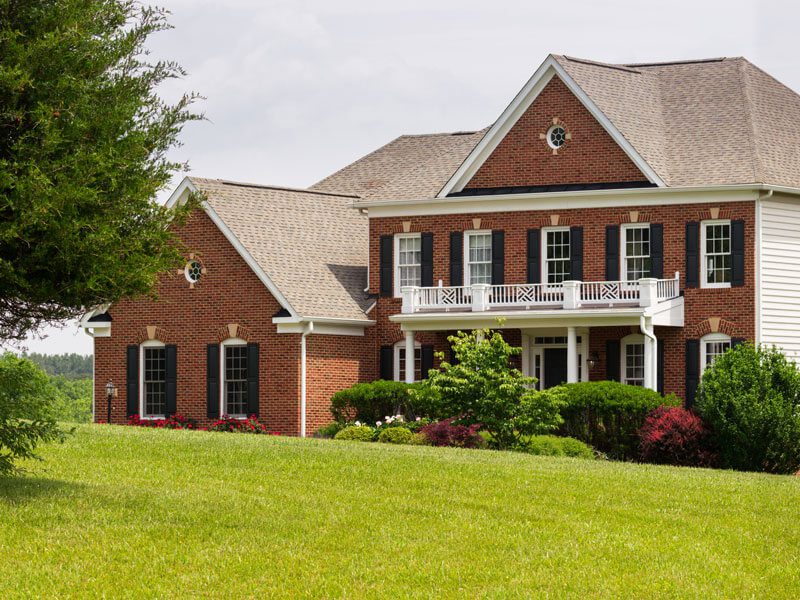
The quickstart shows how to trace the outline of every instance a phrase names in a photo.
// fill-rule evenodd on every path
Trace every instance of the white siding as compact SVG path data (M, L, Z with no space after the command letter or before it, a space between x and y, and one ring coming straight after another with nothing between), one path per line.
M774 197L762 202L761 211L761 244L760 253L761 277L760 304L761 342L767 345L775 345L782 349L788 358L800 364L800 201Z

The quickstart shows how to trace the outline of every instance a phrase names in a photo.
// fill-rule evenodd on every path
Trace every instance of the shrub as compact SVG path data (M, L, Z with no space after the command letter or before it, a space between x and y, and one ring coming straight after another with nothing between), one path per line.
M402 382L394 381L378 380L373 382L361 383L335 393L331 399L331 412L335 420L341 423L357 420L368 423L373 423L384 418L385 415L394 415L401 414L411 417L416 416L412 399L408 391L414 386Z
M65 440L66 432L59 428L55 420L52 403L53 398L47 377L43 370L29 360L16 357L12 354L8 353L0 357L0 475L9 475L21 472L14 462L21 459L38 458L35 452L37 445L43 442Z
M259 421L256 415L251 415L245 419L238 419L225 416L215 421L205 429L209 431L241 433L266 434L274 433L268 431L267 426Z
M793 473L800 469L800 372L776 348L757 348L748 344L741 344L717 358L705 372L698 390L696 409L711 430L714 442L719 451L721 466L734 469L766 471L776 473Z
M445 419L445 420L429 424L422 428L421 432L429 444L435 446L446 446L468 448L479 448L486 445L484 438L479 434L480 424L465 425L454 423L456 418Z
M406 445L423 443L425 437L420 434L417 434L404 427L394 427L385 429L379 433L377 442L395 444L404 444Z
M524 441L524 445L519 448L523 451L530 454L548 456L559 456L590 459L595 458L594 451L586 444L576 439L568 437L562 437L551 435L528 436Z
M459 364L452 365L443 361L438 369L430 370L428 379L421 382L419 392L415 391L414 396L425 399L438 417L443 418L459 415L459 422L468 425L478 424L491 434L492 444L499 449L513 448L518 444L521 437L545 432L554 429L562 421L559 412L561 393L533 389L534 380L511 367L510 358L521 353L521 348L510 346L498 332L484 331L461 332L449 338Z
M369 442L374 440L375 430L371 427L364 425L349 425L344 428L334 435L334 439L339 440Z
M335 421L320 428L314 433L314 437L323 438L333 438L339 431L345 427L345 425L339 422Z
M132 415L128 421L128 425L144 427L172 429L197 429L196 421L180 414L176 414L166 418L154 419L143 419L138 415Z
M563 423L559 429L559 434L581 440L612 458L624 460L631 460L638 457L639 443L638 433L648 413L662 405L676 406L680 404L679 399L672 395L665 398L656 392L645 388L610 381L570 383L559 387L564 392L565 402L561 408Z
M685 466L712 466L715 456L710 447L709 431L699 416L692 411L681 407L663 406L655 409L648 414L642 427L639 432L639 458L644 462Z

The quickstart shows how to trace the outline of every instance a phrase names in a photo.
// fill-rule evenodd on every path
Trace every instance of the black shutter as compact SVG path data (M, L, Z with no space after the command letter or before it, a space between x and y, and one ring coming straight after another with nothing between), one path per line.
M664 269L663 260L663 224L650 224L650 247L651 269L651 277L659 279L663 278Z
M744 221L740 220L731 221L731 256L732 263L731 286L743 286L745 283L745 252L744 229Z
M500 230L492 231L492 285L504 285L504 231Z
M462 232L450 232L450 286L463 286L463 236Z
M619 273L620 259L619 251L620 237L619 226L615 225L606 225L605 255L605 263L606 281L620 281Z
M685 342L686 349L685 362L686 383L685 398L685 404L686 408L692 407L694 403L697 389L700 381L700 354L699 341L695 339L690 339Z
M166 404L165 412L167 417L174 415L177 411L177 347L174 345L165 345L165 382Z
M541 241L539 229L529 229L527 233L527 282L532 284L541 283Z
M139 413L139 345L128 345L127 351L126 388L126 412L128 417Z
M697 222L687 222L685 228L686 235L685 244L685 266L686 270L685 279L685 288L695 288L699 286L699 281L700 255L699 251L700 239L700 224Z
M457 365L459 362L458 358L454 349L451 345L449 351L449 363L453 366Z
M433 233L421 233L421 286L425 287L429 287L433 286Z
M220 347L216 344L209 344L207 347L207 418L219 419L220 393L220 383L219 379L220 363Z
M732 338L731 341L731 348L735 348L740 345L747 342L745 341L748 341L744 338Z
M248 392L247 399L247 415L259 415L259 345L256 343L247 343L247 388Z
M389 297L393 296L393 284L392 280L393 272L393 260L392 256L393 250L393 235L382 235L380 238L380 258L379 256L380 266L379 272L380 280L380 295L384 297Z
M392 346L381 346L380 351L380 374L379 372L380 379L387 380L394 380L394 352Z
M434 350L433 345L421 345L421 378L426 379L430 370L433 369L434 357Z
M664 396L664 379L665 357L665 345L663 340L658 340L657 353L657 392Z
M620 381L620 344L619 340L606 340L606 379L610 381Z
M570 279L575 280L583 280L583 227L570 227Z

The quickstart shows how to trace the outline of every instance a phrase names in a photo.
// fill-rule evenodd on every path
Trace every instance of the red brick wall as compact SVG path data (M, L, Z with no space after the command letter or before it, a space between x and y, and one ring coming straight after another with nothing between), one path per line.
M558 77L554 77L512 128L468 183L466 189L478 188L559 184L643 181L647 179L619 146ZM553 118L558 118L571 137L555 154L545 139L539 139L553 124Z
M584 237L584 281L601 281L605 279L605 225L631 222L630 211L638 211L638 222L661 223L664 227L664 275L669 278L677 271L681 273L681 288L685 283L685 222L711 219L710 207L719 208L719 218L741 219L745 221L745 244L748 249L755 248L754 205L749 202L732 202L712 205L689 204L648 207L575 209L557 211L560 225L582 226ZM410 222L411 232L433 232L434 254L433 280L449 286L449 235L451 231L465 231L473 228L473 219L481 219L480 229L499 229L505 231L505 283L522 283L526 282L526 235L529 228L549 226L555 210L370 219L370 288L373 293L379 292L379 239L381 235L403 232L403 222ZM684 359L686 339L698 338L708 331L708 318L715 317L722 319L722 326L729 335L753 340L755 332L754 272L754 253L749 250L745 256L745 285L741 287L717 289L685 289L685 328L657 328L657 335L666 348L665 373L665 391L684 395L685 370ZM403 338L398 325L387 320L390 315L401 313L401 299L381 298L371 316L377 320L379 344L392 344ZM594 380L605 377L605 341L609 336L619 339L628 333L616 328L594 328L590 335L590 351L599 353L601 360L590 375ZM444 335L420 332L416 337L423 343L435 343L438 350L443 348Z

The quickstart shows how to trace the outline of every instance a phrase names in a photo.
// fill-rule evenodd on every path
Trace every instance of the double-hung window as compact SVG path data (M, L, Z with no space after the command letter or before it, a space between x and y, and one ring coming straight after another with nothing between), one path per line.
M725 334L717 333L712 333L703 337L700 342L701 352L701 372L713 363L719 356L723 354L732 347L731 338Z
M569 228L559 228L557 229L543 229L544 234L542 242L543 246L544 266L544 281L549 284L559 284L565 280L569 280L571 276L570 251L570 232Z
M622 239L622 273L624 281L634 281L651 276L650 226L646 224L623 225L621 229Z
M704 221L701 225L701 246L702 250L701 265L701 287L730 287L732 276L731 229L731 222L727 220L716 220L714 221Z
M469 286L475 284L492 284L492 233L488 232L467 232L465 236L466 257L465 270L465 285Z
M163 343L156 341L146 341L140 347L140 353L141 374L140 413L142 417L151 418L163 418L166 413L166 350Z
M223 343L223 358L221 366L222 384L222 414L231 417L246 417L248 404L248 347L244 341L234 340Z
M395 292L395 296L400 296L403 287L421 285L421 234L399 234L395 236L395 254L396 258L395 277L396 287Z
M622 382L629 385L644 386L645 378L645 360L644 339L642 335L634 334L627 337L622 340L621 364L621 374Z
M405 341L400 341L394 345L394 379L397 381L405 381L406 375L406 356ZM422 374L422 356L421 345L415 343L414 356L414 381L420 381L423 379Z

